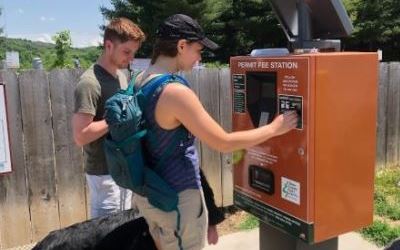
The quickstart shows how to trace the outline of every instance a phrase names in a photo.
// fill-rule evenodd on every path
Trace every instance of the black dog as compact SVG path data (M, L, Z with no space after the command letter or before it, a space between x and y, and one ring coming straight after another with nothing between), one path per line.
M384 248L384 250L400 250L400 238L398 238L396 239L389 244L389 245Z
M130 250L157 250L148 229L148 225L143 218L134 219L134 210L127 210L110 215L93 219L80 223L75 224L69 227L51 232L31 250L107 250L111 249ZM216 225L224 220L224 214L215 204L213 191L201 170L200 172L202 185L208 213L210 225Z
M109 250L113 249L130 250L157 250L148 229L148 225L143 218L134 219L134 210L127 210L110 215L97 218L80 223L75 224L66 228L54 231L49 234L32 249L35 250L82 250Z

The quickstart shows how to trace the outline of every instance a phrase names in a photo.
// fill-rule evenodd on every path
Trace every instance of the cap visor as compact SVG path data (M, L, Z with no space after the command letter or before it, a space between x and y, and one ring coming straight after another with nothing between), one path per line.
M215 50L219 48L219 45L218 45L214 42L207 38L205 38L199 41L199 42L209 49L211 50Z

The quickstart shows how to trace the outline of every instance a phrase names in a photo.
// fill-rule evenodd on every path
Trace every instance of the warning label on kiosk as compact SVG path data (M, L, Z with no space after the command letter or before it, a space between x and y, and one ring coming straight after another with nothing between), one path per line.
M314 224L309 224L294 217L286 213L268 205L236 189L234 191L234 201L235 205L250 213L254 215L263 222L282 230L286 232L295 237L299 238L308 243L314 243Z
M243 74L233 74L232 76L233 86L234 90L243 90L244 92L245 88L245 75Z
M278 159L279 158L275 155L269 154L261 150L253 149L251 148L247 150L248 155L253 159L260 163L262 166L264 162L265 164L270 165L277 163Z
M234 91L234 95L233 99L234 103L234 112L237 113L245 113L246 109L245 102L245 93L241 92Z
M282 198L298 205L300 205L300 183L286 178L282 176L281 181L281 196Z

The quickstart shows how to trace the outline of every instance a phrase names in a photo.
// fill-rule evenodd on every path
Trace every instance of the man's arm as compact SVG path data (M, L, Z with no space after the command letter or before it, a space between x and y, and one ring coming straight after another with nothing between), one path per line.
M93 121L94 116L90 114L80 113L74 113L72 120L72 125L74 141L78 146L82 146L94 141L106 134L108 131L108 126L104 119L99 121Z

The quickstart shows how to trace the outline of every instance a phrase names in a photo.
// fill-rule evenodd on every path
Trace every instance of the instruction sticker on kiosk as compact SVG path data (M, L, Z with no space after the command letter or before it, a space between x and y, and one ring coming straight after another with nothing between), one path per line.
M237 113L244 113L246 112L245 93L245 75L243 74L233 74L232 78L234 91L233 89L233 104L234 112Z
M279 95L278 101L279 109L279 114L282 114L288 111L290 111L295 110L298 116L298 122L296 128L302 130L303 128L303 97L301 96L283 95Z

